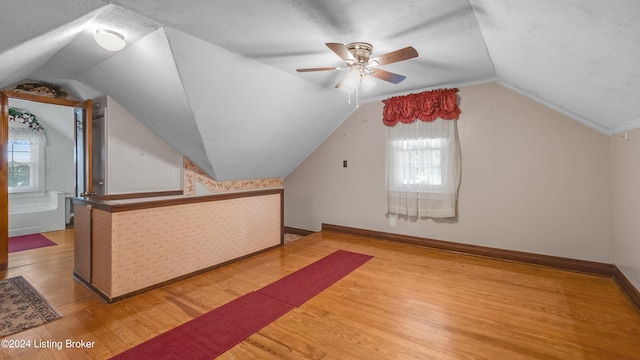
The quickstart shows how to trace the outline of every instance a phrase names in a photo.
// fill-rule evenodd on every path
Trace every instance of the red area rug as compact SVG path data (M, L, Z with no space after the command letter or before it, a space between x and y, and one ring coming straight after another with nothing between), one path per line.
M40 234L29 234L31 235L26 235L11 237L8 238L8 251L9 253L27 250L49 246L58 245L52 241Z
M131 359L208 359L215 358L296 307L302 304L371 259L371 256L339 250L259 290L252 292L132 348L112 358L118 360Z

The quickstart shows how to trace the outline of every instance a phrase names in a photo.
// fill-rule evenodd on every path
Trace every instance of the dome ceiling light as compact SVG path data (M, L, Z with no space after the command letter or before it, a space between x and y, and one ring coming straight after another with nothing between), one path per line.
M94 40L103 48L109 51L119 51L123 49L126 45L123 35L117 32L110 30L102 29L98 29L94 36Z

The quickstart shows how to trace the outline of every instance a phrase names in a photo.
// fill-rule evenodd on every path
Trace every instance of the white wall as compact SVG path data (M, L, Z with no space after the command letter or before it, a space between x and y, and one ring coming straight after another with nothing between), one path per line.
M611 185L609 137L585 126L497 84L485 84L462 88L460 92L462 113L458 121L463 160L458 219L453 221L413 220L399 219L396 227L391 227L385 213L385 129L381 121L383 104L379 102L363 105L285 179L285 226L318 231L323 223L327 223L505 249L611 263L613 259ZM342 168L342 160L348 160L348 168Z
M640 129L627 132L628 139L623 138L624 133L611 136L613 187L613 212L614 234L615 263L636 288L640 290L640 223L638 215L640 211L640 164L638 160L640 155Z
M46 190L52 190L64 192L67 196L75 196L75 170L74 153L75 145L74 140L66 138L56 131L52 129L47 129L47 145L45 148L45 164ZM69 122L72 128L74 119L73 108L69 108L71 116L65 119Z
M174 190L182 190L182 157L143 125L123 108L109 97L107 97L106 123L107 149L106 159L107 163L106 181L108 194L114 194Z

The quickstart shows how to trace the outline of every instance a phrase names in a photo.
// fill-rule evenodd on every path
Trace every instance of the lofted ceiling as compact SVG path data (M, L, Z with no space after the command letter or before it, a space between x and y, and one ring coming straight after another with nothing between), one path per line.
M453 87L496 81L607 135L640 126L640 21L640 4L635 0L598 1L594 0L449 0L350 1L346 0L242 0L226 1L196 0L181 3L173 0L0 0L0 88L28 78L61 84L80 98L93 98L107 94L180 153L188 157L218 181L286 176L362 103L379 100L395 95L443 87ZM382 68L408 77L398 85L377 80L375 88L350 94L333 86L344 76L344 71L297 73L296 68L344 66L344 62L323 44L330 42L346 43L359 41L372 43L374 56L412 45L420 57L387 65ZM124 34L128 47L114 54L98 47L91 37L97 28L108 28Z

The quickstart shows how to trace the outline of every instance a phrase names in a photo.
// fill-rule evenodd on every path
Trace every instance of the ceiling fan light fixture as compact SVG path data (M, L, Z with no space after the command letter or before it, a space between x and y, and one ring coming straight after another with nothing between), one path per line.
M349 71L349 73L342 83L342 88L349 90L355 89L356 88L360 85L361 77L360 71L356 68L355 67L351 67Z
M366 75L361 78L361 85L363 90L366 91L376 86L376 83L372 76L368 75Z
M94 39L98 45L105 49L109 51L119 51L123 49L126 45L123 35L117 32L110 30L102 29L98 29L94 35Z

